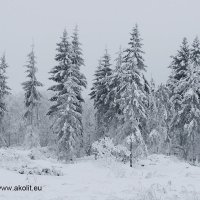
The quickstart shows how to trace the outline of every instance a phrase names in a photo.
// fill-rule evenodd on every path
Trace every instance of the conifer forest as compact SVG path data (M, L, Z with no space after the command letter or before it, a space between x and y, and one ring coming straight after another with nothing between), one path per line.
M95 49L90 49L91 55L85 56L85 49L89 49L86 42L82 43L82 38L86 38L86 33L82 34L80 23L73 23L73 29L66 22L61 30L54 30L57 35L57 41L53 40L55 48L51 49L53 54L47 56L48 52L38 53L37 43L34 38L26 50L27 57L21 58L25 64L17 67L22 69L24 78L20 78L20 90L16 92L11 83L14 79L10 62L12 58L16 59L14 54L9 55L7 46L3 52L0 39L0 49L2 53L0 59L0 200L26 199L43 200L165 200L200 200L200 63L200 32L194 32L192 36L187 34L176 35L176 50L172 49L171 55L165 54L169 64L158 67L169 72L166 76L166 80L158 81L160 74L149 75L152 69L148 61L152 55L145 46L144 25L142 20L130 19L132 26L122 31L126 33L125 43L120 44L121 39L118 33L112 37L118 37L119 43L114 45L107 45L102 33L112 31L105 26L93 43L104 43L104 48L99 49L98 44ZM54 61L47 73L39 62L49 57ZM163 38L160 51L164 52L172 37L169 32L168 40ZM91 58L96 64L91 67L94 71L88 72L88 63ZM101 52L97 58L91 56L94 51ZM48 77L48 82L44 81L41 74ZM89 35L95 33L90 26ZM27 47L21 40L20 46ZM160 41L154 41L154 48ZM40 45L50 47L45 42ZM92 79L87 76L91 72ZM105 24L110 21L105 18ZM62 1L61 5L67 5ZM10 38L4 38L7 42ZM51 24L55 23L52 19Z

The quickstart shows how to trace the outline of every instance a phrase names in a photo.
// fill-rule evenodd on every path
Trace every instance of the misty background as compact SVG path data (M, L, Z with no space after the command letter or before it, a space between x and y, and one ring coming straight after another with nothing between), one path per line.
M186 36L191 43L195 36L200 34L200 25L198 26L197 21L200 17L199 7L200 3L198 0L136 0L72 0L6 0L0 0L0 54L6 53L7 62L9 63L8 74L9 78L8 83L12 90L12 94L22 91L21 83L25 80L25 68L22 66L26 65L27 55L30 51L31 45L34 42L37 59L37 66L39 71L37 74L38 80L44 84L44 89L47 89L52 83L48 80L49 76L49 72L55 64L54 58L55 56L56 43L59 42L64 28L66 28L70 37L76 23L78 25L80 40L82 46L85 62L85 66L82 70L86 76L88 83L88 87L84 92L84 96L88 94L91 87L94 72L98 64L98 60L103 54L106 46L114 61L120 45L125 48L130 37L130 31L136 22L139 26L139 30L143 39L145 55L145 62L147 66L147 79L153 77L158 84L167 80L169 73L168 65L170 64L170 56L174 54L179 47L183 37Z

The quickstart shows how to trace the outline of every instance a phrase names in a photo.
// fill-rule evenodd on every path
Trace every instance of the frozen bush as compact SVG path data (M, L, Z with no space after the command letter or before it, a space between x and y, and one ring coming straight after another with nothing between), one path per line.
M31 167L26 166L28 165L23 165L18 171L17 169L18 173L23 174L41 175L59 176L63 176L63 173L59 170L55 169L54 167L50 168L46 167L47 168Z
M117 160L119 160L125 162L127 161L130 154L129 150L125 147L122 145L114 145L113 140L108 137L105 137L93 143L92 148L96 158L98 157L101 158L113 158Z
M31 160L35 160L40 159L44 157L40 151L39 149L35 148L33 149L32 149L28 155L28 156Z
M126 140L127 145L128 145L131 152L132 152L131 156L132 161L135 160L139 159L143 157L146 157L148 154L147 147L145 143L142 135L141 134L140 130L137 128L135 132L127 137Z
M119 144L120 145L116 145L116 155L117 159L125 163L129 160L130 152L127 148L127 147L124 146Z

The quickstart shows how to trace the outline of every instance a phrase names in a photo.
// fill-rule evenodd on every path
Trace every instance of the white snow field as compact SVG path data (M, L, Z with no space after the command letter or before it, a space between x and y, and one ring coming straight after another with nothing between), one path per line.
M35 160L30 159L30 151L25 151L14 149L0 149L0 200L163 200L174 200L178 199L183 200L196 200L200 199L200 168L181 161L174 157L170 157L163 155L150 155L147 159L141 160L131 168L126 164L116 162L111 160L105 159L96 160L92 157L88 157L77 160L74 164L68 164L60 163L54 159L50 159L40 155L35 157ZM42 186L42 191L2 191L1 187L8 186L14 187L19 185L24 186L28 185L35 186ZM44 168L48 168L58 173L50 173L50 175L35 175ZM32 174L29 174L30 170ZM55 176L59 174L61 176Z

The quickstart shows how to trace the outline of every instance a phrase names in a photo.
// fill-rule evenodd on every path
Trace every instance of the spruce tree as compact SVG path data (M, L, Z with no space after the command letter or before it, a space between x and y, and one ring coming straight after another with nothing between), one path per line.
M129 47L124 51L123 64L122 70L120 76L121 78L119 88L120 97L117 101L119 102L121 109L124 114L125 120L126 122L129 121L133 129L135 129L134 126L138 126L140 125L140 121L142 118L146 118L145 110L145 106L144 104L146 97L145 89L144 85L143 72L146 71L146 65L144 64L144 60L143 55L144 53L142 49L142 40L140 37L137 24L133 29L131 33L131 39L130 37Z
M3 136L3 129L4 129L3 125L3 121L6 111L7 113L7 108L5 100L6 100L6 96L10 94L10 89L7 84L7 79L8 79L6 75L6 70L8 67L7 63L6 62L5 53L0 59L0 140L5 144L3 145L7 145L7 143L4 137Z
M117 58L114 60L116 61L115 70L116 72L120 70L122 66L123 58L123 51L121 46L120 45L119 50L117 53Z
M196 37L193 42L192 45L190 52L190 58L191 62L194 66L197 71L199 71L200 74L200 42L198 38L199 37ZM200 91L198 91L199 95L199 99L200 97Z
M121 77L120 81L119 90L119 98L116 100L119 104L123 114L124 122L122 132L123 137L128 137L132 138L132 135L138 141L138 145L141 145L146 155L146 148L141 131L141 126L144 120L146 120L146 108L145 103L147 100L144 83L143 72L146 71L146 66L144 63L142 44L137 24L131 32L131 36L128 48L124 52L123 65L120 77ZM131 141L130 146L130 151L133 152L133 145ZM132 159L130 155L130 164Z
M171 56L172 60L172 61L169 67L174 73L171 74L170 78L175 79L173 80L179 81L180 79L185 77L186 75L187 68L189 63L190 55L190 49L188 43L187 38L183 38L182 45L181 43L180 50L178 50L176 56Z
M67 91L65 88L64 81L66 76L67 77L69 74L69 69L71 69L71 45L69 41L68 40L67 32L65 29L61 38L61 42L59 43L57 43L57 47L56 49L58 53L57 53L55 57L55 61L58 62L58 66L57 64L50 72L51 76L49 79L57 83L57 84L50 87L49 90L50 90L54 91L54 95L51 97L50 101L55 102L55 104L51 106L47 114L51 116L56 115L58 112L59 114L59 108L62 103L62 101L61 101L57 98L63 94L61 93L66 93Z
M171 56L172 60L172 61L169 67L171 70L172 71L168 81L168 86L171 91L171 98L174 104L175 104L175 108L178 109L179 106L180 108L180 101L182 97L182 92L180 89L178 93L175 88L176 88L176 85L178 85L180 80L186 77L187 73L188 66L190 61L190 49L187 40L187 38L183 38L182 45L181 43L180 49L177 53L176 56Z
M37 80L36 75L37 70L36 63L36 59L33 45L31 51L28 55L28 60L26 65L24 66L28 69L26 71L28 80L22 83L23 88L25 92L25 103L26 111L24 115L25 119L27 119L28 126L29 125L33 125L38 123L38 110L40 102L41 96L41 95L37 88L43 86L43 84Z
M175 135L178 142L176 147L182 150L186 159L190 150L192 153L194 159L195 147L195 142L197 134L199 130L200 125L199 121L200 113L200 86L200 44L198 38L196 37L193 42L192 46L189 53L187 65L184 71L184 76L178 81L174 85L174 90L179 96L179 106L176 110L175 116L173 120L172 126L172 130L174 130L176 134ZM187 52L189 51L187 48Z
M173 141L176 143L178 142L179 143L175 145L181 146L181 147L185 145L187 141L185 141L187 137L184 130L184 123L182 120L179 120L180 114L181 113L179 113L182 108L182 100L183 102L185 88L183 86L182 88L183 84L187 79L191 61L190 56L190 48L187 41L187 38L183 38L182 44L181 44L180 48L175 56L171 56L172 60L172 61L169 67L171 70L171 74L169 77L168 83L167 85L170 91L171 91L170 98L173 104L175 113L171 124L170 131L174 133L174 137L177 138ZM183 124L180 124L181 121ZM179 121L179 123L176 122Z
M190 152L191 149L194 156L194 151L196 135L199 131L200 123L199 124L200 112L200 101L199 97L200 85L200 79L199 66L195 66L194 64L190 64L188 68L188 70L187 74L179 83L176 88L177 92L181 91L182 93L182 98L180 103L181 105L178 112L176 112L173 123L173 128L177 128L182 130L183 131L178 134L180 134L179 141L179 146L178 147L183 150L185 158L186 160L189 150Z
M48 89L54 91L54 96L50 100L55 103L50 108L47 114L55 118L55 122L53 127L58 137L58 147L60 154L60 158L65 160L72 159L77 156L80 149L80 145L82 144L82 136L83 132L82 119L82 105L83 99L81 96L81 91L83 87L86 87L86 80L84 75L80 71L80 67L84 64L81 56L82 54L79 45L77 30L75 30L72 41L72 45L68 40L67 32L65 29L61 38L61 42L57 44L57 52L55 59L58 63L51 71L51 75L50 79L57 83Z
M153 77L150 82L150 89L148 97L148 101L147 118L147 122L148 132L151 133L154 128L157 132L158 130L158 121L157 116L158 118L157 114L158 112L157 108L156 93L155 83L153 79Z
M119 51L117 54L117 58L115 60L115 67L108 79L108 81L109 87L108 85L109 90L107 95L106 98L106 102L109 102L109 108L106 113L105 118L106 116L106 120L110 125L117 125L118 121L118 115L122 114L119 108L119 103L116 102L116 99L118 99L118 93L120 82L120 78L122 68L123 56L123 52L121 47L120 46Z
M190 53L190 57L191 61L196 67L199 66L200 68L200 42L198 38L199 37L196 37L193 42L192 45Z
M82 49L80 48L81 44L79 41L78 32L78 27L76 26L73 33L72 38L72 56L71 54L72 65L74 69L74 76L76 77L75 81L77 81L77 85L81 86L78 88L76 88L77 98L79 101L80 102L79 105L76 106L79 107L80 112L82 115L82 106L81 102L85 102L84 101L82 97L81 92L83 87L86 88L87 84L86 77L80 71L80 69L83 65L84 67L84 61L82 57Z
M10 94L10 89L7 85L7 81L6 70L8 66L6 62L5 54L1 57L0 62L0 123L1 123L3 118L6 111L6 106L5 99L8 94Z
M129 47L124 51L125 53L125 55L123 59L125 61L123 61L128 67L129 68L135 68L141 72L142 71L146 71L146 65L144 64L144 60L143 56L144 52L142 49L143 44L142 43L142 39L141 39L137 24L133 27L132 31L130 35L131 35L130 42L128 43Z
M156 119L158 123L158 129L157 129L161 135L162 142L167 146L166 147L167 154L170 154L173 137L173 135L171 129L171 125L173 120L174 112L174 106L171 100L170 99L170 92L169 88L166 85L162 84L157 88L156 95L155 95L157 103L157 117Z
M105 115L109 108L109 103L111 103L107 100L107 96L109 91L109 79L112 72L111 68L110 60L110 56L107 51L106 49L105 52L99 63L98 69L96 70L95 75L95 79L93 85L94 86L90 89L92 90L90 94L92 100L93 98L94 102L94 108L97 109L96 114L97 130L99 137L105 136L104 135L106 131L107 125L105 118Z

